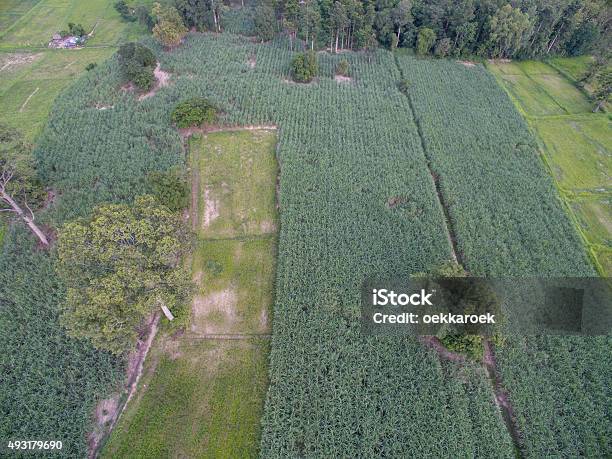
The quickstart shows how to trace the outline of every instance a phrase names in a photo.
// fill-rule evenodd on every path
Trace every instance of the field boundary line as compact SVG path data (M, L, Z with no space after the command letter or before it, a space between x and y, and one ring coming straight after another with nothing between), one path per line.
M31 98L38 92L40 88L38 87L36 87L36 88L26 99L19 110L19 112L23 112L23 110Z
M239 340L262 339L272 339L272 333L221 333L217 334L211 333L206 334L201 334L195 335L187 334L182 338L188 341L192 340L194 341L217 340Z
M416 126L426 164L434 189L438 203L442 211L443 217L444 227L450 247L453 260L465 269L464 261L457 246L456 233L452 225L452 219L448 208L444 200L444 196L440 187L439 179L436 175L432 167L432 161L428 154L425 140L420 122L413 105L410 95L402 93L402 96L407 99L411 114ZM404 79L404 74L399 64L397 54L393 52L394 61L402 79Z

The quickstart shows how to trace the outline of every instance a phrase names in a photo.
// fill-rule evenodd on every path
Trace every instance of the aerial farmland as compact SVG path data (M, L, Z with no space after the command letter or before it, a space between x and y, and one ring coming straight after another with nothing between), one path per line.
M460 457L610 457L610 434L611 206L610 7L605 1L561 1L552 20L547 4L421 1L255 1L249 2L171 1L35 0L0 4L0 347L0 456L137 458ZM371 285L382 288L399 278L442 316L461 310L463 318L495 314L499 322L487 332L446 322L434 332L398 325L369 333ZM540 297L520 326L512 322L513 301L494 280L512 283L521 302ZM582 279L597 287L596 294L577 287Z

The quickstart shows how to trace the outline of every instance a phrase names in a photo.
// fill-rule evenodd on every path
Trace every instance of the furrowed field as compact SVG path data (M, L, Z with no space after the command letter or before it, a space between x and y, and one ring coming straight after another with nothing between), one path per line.
M590 264L580 240L566 215L550 178L537 155L537 144L512 104L482 67L464 67L455 63L440 61L419 61L400 57L399 62L407 79L414 83L410 95L423 134L426 152L431 159L433 172L440 175L441 187L457 237L457 244L466 268L475 275L502 276L593 276L597 274ZM565 456L602 456L609 450L609 390L607 386L606 356L610 355L610 340L606 338L588 339L543 337L524 339L512 338L496 350L500 363L502 379L512 402L521 434L521 450L529 457L541 457L551 454Z
M57 113L44 133L37 152L45 177L63 193L57 206L56 218L83 214L95 201L129 199L128 188L138 194L139 181L149 170L164 169L182 161L178 134L169 126L169 112L176 101L199 94L218 104L231 124L277 124L279 128L278 160L281 168L280 199L281 218L269 394L264 418L261 454L265 456L321 453L359 455L431 450L450 455L512 453L512 444L495 406L486 376L477 364L458 369L440 362L435 354L412 340L362 339L357 325L360 278L370 274L408 273L439 264L451 256L443 218L407 100L394 88L400 77L391 53L347 54L352 63L354 81L342 84L331 79L338 58L320 55L323 74L310 87L287 82L290 53L279 46L251 45L238 36L192 36L174 53L159 53L163 69L171 73L171 85L139 103L133 96L116 92L115 64L88 75L56 103ZM392 208L388 201L395 197L405 198L405 205ZM66 129L75 116L80 120L78 129ZM99 111L96 106L113 106Z
M538 156L536 142L505 93L481 66L468 67L456 62L420 60L383 51L368 53L318 54L321 75L309 86L289 82L289 64L292 54L284 42L258 45L234 35L191 34L182 46L167 54L151 42L165 71L170 72L170 85L141 102L131 93L116 90L121 84L115 59L88 73L56 101L35 153L43 178L60 196L47 217L56 224L89 213L93 205L105 201L128 201L145 190L146 173L186 165L181 139L169 121L174 104L191 96L205 96L220 107L227 125L277 125L278 131L277 159L280 167L280 227L268 393L263 418L259 453L262 457L331 456L355 457L425 455L440 457L514 457L515 449L493 397L493 389L481 364L446 362L414 339L361 336L359 326L360 285L367 276L407 275L432 268L453 257L449 232L467 269L474 274L507 275L591 275L595 272ZM528 457L604 455L610 450L607 438L609 394L604 363L611 352L609 340L511 340L496 352L521 434L519 447ZM171 400L155 419L133 410L108 452L125 451L125 432L149 431L156 440L193 440L189 428L174 437L161 429L146 430L159 419L173 419L173 413L183 414L187 407ZM164 385L192 394L199 381L191 378L192 367L162 356L159 366L176 379L160 374L151 379L155 390L143 395L142 406L152 408ZM230 243L207 241L196 252L222 264ZM334 68L342 57L350 62L350 81L334 81ZM260 360L247 358L244 374L259 374ZM243 227L235 222L214 229L231 233ZM406 96L396 88L402 77L411 82ZM541 106L554 111L561 107L542 96ZM181 349L188 356L207 349ZM211 374L196 372L203 381ZM441 202L447 207L448 223Z

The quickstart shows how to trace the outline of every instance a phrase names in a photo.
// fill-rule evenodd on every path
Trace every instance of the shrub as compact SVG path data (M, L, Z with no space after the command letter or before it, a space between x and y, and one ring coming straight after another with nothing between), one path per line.
M341 59L343 60L340 60L336 67L336 71L335 71L337 75L345 76L349 77L349 62L345 59Z
M75 36L80 37L86 35L85 29L84 28L81 24L69 23L68 24L69 30L69 34Z
M315 53L311 51L305 53L301 53L295 56L291 64L291 68L294 81L302 83L309 83L317 75L318 67Z
M399 82L398 87L399 91L406 95L407 95L410 87L410 81L406 79L403 79Z
M144 5L138 5L135 9L134 14L140 24L145 26L150 32L155 24L155 21L150 12L149 8Z
M147 175L146 179L147 189L154 195L158 202L167 207L173 212L177 212L183 210L188 206L189 188L187 181L184 176L178 168L174 168L164 172L152 172Z
M151 50L143 45L131 42L121 46L118 51L118 57L122 73L125 79L132 82L139 88L143 90L147 90L151 88L155 80L153 72L156 62L155 56Z
M90 71L94 69L97 65L97 63L89 63L85 68L86 71Z
M446 57L448 54L451 48L452 43L450 39L451 38L443 38L436 43L434 50L434 55L437 57Z
M215 121L217 116L216 109L210 102L203 98L193 98L178 104L174 109L171 116L172 121L180 128L185 128L193 126L199 126L203 124L209 124Z
M424 27L419 30L417 37L417 42L416 51L417 55L423 56L428 53L435 42L436 38L436 34L433 30L429 28Z
M118 0L114 5L115 10L118 11L122 18L127 21L132 22L136 21L136 17L132 8L130 8L124 0Z

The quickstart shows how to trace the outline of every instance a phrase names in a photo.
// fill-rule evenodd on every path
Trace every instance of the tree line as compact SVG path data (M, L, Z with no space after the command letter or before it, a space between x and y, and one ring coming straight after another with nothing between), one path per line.
M492 58L531 58L552 55L580 55L598 48L604 50L610 47L610 27L612 16L612 8L607 0L461 0L263 0L256 8L255 20L257 35L266 41L278 34L285 34L312 49L325 47L335 52L344 49L363 49L379 44L390 48L401 47L414 48L422 54L432 53L441 56L475 55Z

